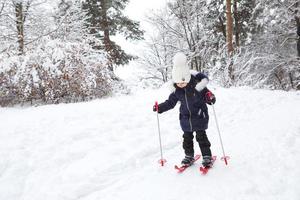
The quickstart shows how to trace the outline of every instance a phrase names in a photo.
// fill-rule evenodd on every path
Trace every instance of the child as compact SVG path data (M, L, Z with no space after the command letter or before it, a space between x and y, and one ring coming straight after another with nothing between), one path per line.
M181 104L179 111L180 111L179 118L181 127L184 133L183 136L183 148L185 153L185 157L182 161L182 165L190 165L194 162L193 132L196 132L196 139L199 144L203 158L202 165L209 168L212 164L211 157L212 156L210 147L211 145L208 139L205 131L208 127L208 122L209 118L206 103L210 104L214 104L216 100L215 96L206 88L208 81L208 77L201 73L191 74L188 67L186 57L183 53L177 53L173 59L173 67L172 72L173 90L166 101L158 105L158 111L154 105L153 110L159 113L162 113L175 107L176 104L179 100Z

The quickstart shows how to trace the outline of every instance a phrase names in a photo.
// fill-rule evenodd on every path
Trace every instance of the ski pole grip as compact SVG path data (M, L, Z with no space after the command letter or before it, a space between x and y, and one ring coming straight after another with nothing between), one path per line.
M159 102L155 101L155 107L157 113L158 111L158 103Z

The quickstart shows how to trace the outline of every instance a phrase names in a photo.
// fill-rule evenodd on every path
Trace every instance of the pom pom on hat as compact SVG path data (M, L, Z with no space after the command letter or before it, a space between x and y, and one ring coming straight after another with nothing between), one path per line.
M187 59L184 53L179 52L178 54L177 52L173 58L172 78L172 79L174 83L177 83L184 82L188 83L190 80L191 76L188 64L187 63Z

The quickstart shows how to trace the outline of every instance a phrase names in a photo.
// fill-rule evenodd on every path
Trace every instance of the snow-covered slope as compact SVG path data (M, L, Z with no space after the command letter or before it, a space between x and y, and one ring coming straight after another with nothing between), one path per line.
M7 200L133 200L176 200L180 199L231 200L253 200L257 199L274 200L296 200L300 198L300 93L294 92L255 90L244 88L223 89L217 88L213 90L217 97L216 109L226 154L230 156L229 165L225 166L224 162L218 159L213 169L205 176L201 176L198 170L200 161L180 175L174 169L174 164L179 164L184 155L181 145L182 135L178 121L178 107L159 116L160 120L164 156L168 161L163 168L156 162L160 158L156 116L151 110L155 100L163 101L169 94L166 90L151 91L147 90L131 96L115 97L85 103L52 105L29 108L0 108L0 200ZM210 120L208 136L211 141L213 154L221 158L222 152L212 111L210 107ZM196 152L199 152L198 144L195 145Z

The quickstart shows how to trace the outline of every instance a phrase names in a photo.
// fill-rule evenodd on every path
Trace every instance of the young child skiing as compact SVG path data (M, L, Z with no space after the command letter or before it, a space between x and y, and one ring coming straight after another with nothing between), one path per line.
M209 168L212 164L212 155L210 147L211 145L208 139L205 131L208 127L209 116L206 104L214 104L216 100L215 96L206 88L208 81L208 77L202 73L191 74L187 62L186 56L182 53L177 53L173 59L173 67L172 72L173 90L166 101L158 105L158 111L154 105L153 111L160 113L162 113L174 108L178 101L181 103L179 111L180 111L179 118L181 127L184 133L183 136L183 147L185 154L185 156L181 163L184 165L191 165L194 160L194 145L193 140L194 136L193 133L196 132L196 140L199 144L203 158L202 165Z

